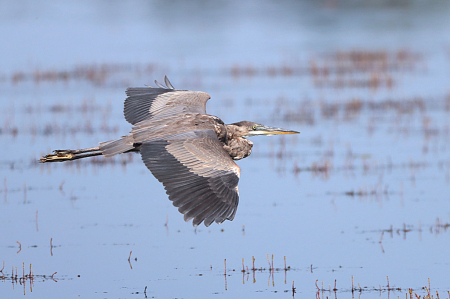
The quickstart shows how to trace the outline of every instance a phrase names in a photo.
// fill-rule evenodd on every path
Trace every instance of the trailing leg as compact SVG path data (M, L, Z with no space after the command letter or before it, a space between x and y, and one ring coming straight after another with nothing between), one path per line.
M83 158L95 156L102 155L102 153L99 148L100 147L94 147L92 148L83 149L75 150L56 150L51 154L46 155L42 157L39 161L42 163L51 162L61 162Z

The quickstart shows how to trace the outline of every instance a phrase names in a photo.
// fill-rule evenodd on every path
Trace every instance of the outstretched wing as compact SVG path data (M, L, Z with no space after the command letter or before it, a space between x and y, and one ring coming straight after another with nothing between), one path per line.
M173 116L182 113L195 113L206 114L206 102L210 99L210 95L204 92L181 90L174 89L167 77L165 79L166 87L154 80L158 88L146 87L131 87L126 90L127 98L124 105L124 115L126 120L130 123L134 125L145 120L163 118Z
M233 220L236 212L239 200L238 182L240 175L240 169L224 150L213 130L194 130L169 136L165 138L143 143L140 149L142 160L156 178L163 183L169 198L184 216L185 221L193 220L193 225L197 226L203 222L208 227L212 222L221 223L226 220Z

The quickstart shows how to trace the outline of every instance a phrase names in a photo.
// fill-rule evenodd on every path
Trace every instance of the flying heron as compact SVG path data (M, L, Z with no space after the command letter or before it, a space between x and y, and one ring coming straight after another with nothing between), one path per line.
M185 221L193 220L193 225L197 226L203 222L207 227L214 222L219 224L227 220L234 220L239 200L238 182L240 177L240 167L232 160L239 160L247 157L251 154L253 143L245 138L257 135L296 134L300 132L265 126L254 122L244 121L226 125L220 118L206 114L206 102L210 99L210 95L204 92L175 89L165 76L165 86L154 80L158 88L146 87L133 87L126 90L127 97L124 104L124 115L126 120L133 125L130 134L119 139L100 143L98 147L75 150L57 150L41 158L39 162L60 162L101 155L109 157L128 152L140 152L144 164L164 186L169 198L183 215Z

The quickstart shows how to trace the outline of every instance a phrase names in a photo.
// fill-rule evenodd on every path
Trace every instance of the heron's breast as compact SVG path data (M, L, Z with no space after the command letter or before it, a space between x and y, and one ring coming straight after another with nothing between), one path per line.
M253 144L254 143L247 139L239 137L235 137L228 140L228 144L223 146L225 147L224 148L233 160L239 160L247 157L251 154L253 145Z

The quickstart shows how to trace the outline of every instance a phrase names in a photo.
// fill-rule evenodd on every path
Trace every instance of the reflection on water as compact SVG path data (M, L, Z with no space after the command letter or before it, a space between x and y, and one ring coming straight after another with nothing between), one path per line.
M42 0L39 5L33 3L7 2L0 21L3 66L0 75L0 203L1 256L0 287L3 296L31 295L61 297L71 294L87 297L208 297L211 293L230 298L267 297L279 292L288 296L325 298L370 297L445 295L450 288L447 279L449 235L450 191L450 91L448 87L450 8L448 2L390 1L355 3L351 1L225 2L221 3L148 1L132 3L104 2L70 2L56 5ZM131 128L122 116L126 87L149 85L167 75L177 88L206 91L212 96L206 111L230 123L246 119L301 131L300 136L252 138L255 145L252 156L241 161L240 204L235 220L219 226L191 228L167 199L163 189L141 162L140 155L128 154L107 160L101 157L53 165L36 163L39 157L53 149L83 148L127 134Z
M47 280L51 280L57 283L59 279L57 279L53 276L58 273L56 272L49 276L43 275L36 275L32 269L32 264L29 264L29 270L25 268L25 263L22 263L22 271L18 267L13 265L12 268L11 273L8 273L5 269L5 272L3 271L5 267L5 263L3 261L3 267L0 272L1 274L0 279L3 283L7 282L11 283L12 290L18 289L23 291L23 295L26 295L28 291L32 294L35 281L42 282Z

